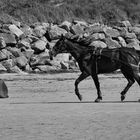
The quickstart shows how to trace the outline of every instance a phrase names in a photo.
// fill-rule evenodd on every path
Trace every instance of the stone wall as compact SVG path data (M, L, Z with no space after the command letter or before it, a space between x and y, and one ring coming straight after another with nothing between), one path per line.
M140 40L140 25L132 26L129 21L124 21L120 22L116 25L109 27L106 25L102 25L98 23L89 24L83 21L75 21L72 23L65 21L59 25L54 24L50 23L36 23L30 26L18 22L7 24L0 25L0 72L18 73L33 72L55 72L63 70L78 70L78 67L74 59L68 54L60 54L53 59L55 60L50 60L49 51L47 45L53 47L58 39L62 35L60 34L66 35L72 38L76 38L78 42L82 39L88 42L89 45L92 46L104 48L106 47L110 48L129 47L133 47L137 50L140 50L139 42Z

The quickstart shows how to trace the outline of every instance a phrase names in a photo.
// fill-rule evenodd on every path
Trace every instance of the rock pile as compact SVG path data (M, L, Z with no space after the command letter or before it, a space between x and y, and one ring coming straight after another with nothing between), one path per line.
M48 44L53 47L58 39L61 35L61 34L65 35L69 35L69 36L77 39L77 41L83 39L88 42L90 46L105 48L107 47L111 49L112 48L127 47L133 47L137 50L140 50L140 45L139 47L140 39L140 25L132 26L129 21L125 21L121 22L117 25L110 27L97 23L91 24L81 21L75 21L71 23L67 21L65 21L59 25L50 23L36 23L30 26L16 22L10 24L6 24L0 25L0 72L12 72L17 73L32 72L49 72L63 70L63 69L67 70L72 69L74 70L78 68L73 58L68 54L60 54L56 56L54 60L50 60Z

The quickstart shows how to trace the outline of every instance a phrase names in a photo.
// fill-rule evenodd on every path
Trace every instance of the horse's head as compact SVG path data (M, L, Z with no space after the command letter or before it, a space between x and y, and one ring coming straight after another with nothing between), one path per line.
M67 51L66 50L65 39L66 39L62 34L59 40L58 40L54 46L51 51L52 56L54 56L54 58L57 54L62 53L66 53Z

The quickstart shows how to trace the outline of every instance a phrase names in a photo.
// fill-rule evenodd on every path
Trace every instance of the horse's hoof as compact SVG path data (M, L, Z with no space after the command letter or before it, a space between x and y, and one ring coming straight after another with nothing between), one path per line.
M121 97L121 101L124 101L125 97L123 94Z
M94 101L97 103L101 102L103 100L98 98Z
M79 94L77 95L79 100L82 101L82 95Z

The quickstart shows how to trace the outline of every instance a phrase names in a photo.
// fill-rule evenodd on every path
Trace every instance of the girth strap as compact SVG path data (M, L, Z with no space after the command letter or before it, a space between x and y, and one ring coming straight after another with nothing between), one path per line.
M93 54L95 58L95 62L96 74L98 74L98 64L97 60L100 59L101 54L103 49L101 48L96 48L93 52Z

